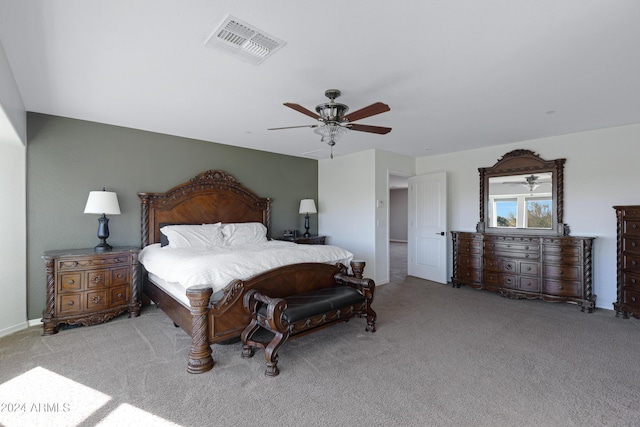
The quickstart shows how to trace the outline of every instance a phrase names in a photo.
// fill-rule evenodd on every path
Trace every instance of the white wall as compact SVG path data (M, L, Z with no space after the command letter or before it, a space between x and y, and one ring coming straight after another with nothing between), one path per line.
M564 222L569 225L573 236L595 236L594 251L594 292L597 296L596 306L600 308L613 309L612 303L616 300L616 218L612 205L640 205L640 191L637 186L640 181L640 169L637 165L640 154L640 124L631 125L535 140L438 156L416 158L416 175L446 170L448 175L448 222L450 231L474 231L479 217L479 182L478 167L491 167L506 153L515 149L530 149L545 159L566 158L564 172ZM451 274L451 254L449 254L449 277Z
M0 249L0 290L2 294L0 301L0 337L27 327L26 294L26 145L26 112L5 54L0 43L0 201L0 223L3 227Z
M354 254L355 259L365 260L366 264L365 271L366 277L371 277L375 263L375 158L375 154L373 150L318 161L318 234L328 236L327 243L345 248Z
M328 236L328 244L340 246L354 253L355 258L366 260L365 276L373 279L378 285L389 282L389 240L388 229L389 203L388 178L389 174L408 176L414 175L415 159L381 150L370 150L362 152L319 161L318 174L318 220L319 234Z

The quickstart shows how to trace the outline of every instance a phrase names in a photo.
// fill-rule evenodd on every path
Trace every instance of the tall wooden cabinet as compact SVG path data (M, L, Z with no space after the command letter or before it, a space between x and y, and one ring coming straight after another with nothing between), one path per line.
M104 322L128 310L130 317L137 317L140 311L139 288L139 269L138 256L139 248L131 247L114 247L112 251L95 253L94 248L50 251L43 255L46 267L46 305L43 314L43 335L51 335L56 333L59 324L80 325L91 325Z
M596 297L593 293L592 280L593 251L593 237L514 235L461 232L452 232L453 244L453 271L452 284L457 287L464 284L479 289L485 289L512 298L542 299L548 301L578 302L583 311L592 312L595 306Z
M614 304L614 308L618 317L622 316L628 318L629 314L640 319L640 206L613 206L616 212L617 222L617 300Z

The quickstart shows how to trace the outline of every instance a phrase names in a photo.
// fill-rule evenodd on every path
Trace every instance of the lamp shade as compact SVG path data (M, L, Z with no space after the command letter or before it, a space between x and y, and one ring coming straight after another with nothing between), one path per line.
M84 213L91 214L104 214L117 215L121 213L116 192L101 191L90 191L84 211Z
M317 213L316 207L315 203L313 199L304 199L300 201L299 213L302 214L313 214Z

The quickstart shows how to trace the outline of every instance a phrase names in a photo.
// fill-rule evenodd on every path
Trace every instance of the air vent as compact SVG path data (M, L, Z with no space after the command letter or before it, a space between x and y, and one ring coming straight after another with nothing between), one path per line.
M211 35L205 42L205 46L222 49L254 64L258 65L287 43L270 35L230 15L229 14L222 23Z

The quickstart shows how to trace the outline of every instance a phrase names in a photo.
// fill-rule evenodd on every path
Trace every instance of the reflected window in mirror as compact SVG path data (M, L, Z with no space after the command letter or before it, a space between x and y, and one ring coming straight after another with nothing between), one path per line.
M489 178L489 185L488 226L497 228L538 229L553 229L553 217L552 176L551 172L534 174L511 175Z

